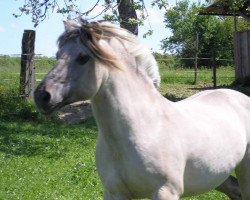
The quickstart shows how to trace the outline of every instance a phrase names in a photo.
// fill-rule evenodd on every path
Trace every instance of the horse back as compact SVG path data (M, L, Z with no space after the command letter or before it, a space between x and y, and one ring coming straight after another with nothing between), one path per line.
M221 114L225 113L226 117L228 118L232 116L232 115L236 115L237 117L245 128L246 132L247 140L250 146L250 97L249 97L242 93L234 90L228 89L217 89L215 90L209 90L200 92L184 100L179 102L181 104L191 104L195 105L195 104L217 110L217 112Z

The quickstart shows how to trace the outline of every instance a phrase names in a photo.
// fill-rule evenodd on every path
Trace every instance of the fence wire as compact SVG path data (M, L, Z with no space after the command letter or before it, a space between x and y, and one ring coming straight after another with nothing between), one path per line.
M159 65L161 74L163 81L169 80L168 83L175 82L173 80L183 80L180 82L187 83L195 83L195 75L198 82L201 80L205 83L212 84L215 79L213 69L212 62L211 58L197 58L199 59L193 57L189 58L182 58L173 57L169 58L156 58ZM0 54L0 75L4 70L15 76L15 79L19 80L20 66L21 54L17 54L5 55ZM55 58L51 58L45 57L41 54L35 54L33 63L35 68L35 78L36 82L40 82L47 72L52 68L55 63ZM219 79L222 85L225 78L225 84L228 82L227 79L233 80L235 78L235 74L233 71L234 61L230 59L216 59L216 69L219 71L216 74L216 79ZM196 59L199 61L203 60L209 62L209 67L204 67L200 66L196 69L193 67L187 68L189 67L184 67L182 61L189 60L193 62L194 67ZM217 64L223 62L224 62L224 66L232 66L232 68L229 74L225 69L223 72L223 67ZM6 77L1 77L0 82L12 81L13 77L12 78Z

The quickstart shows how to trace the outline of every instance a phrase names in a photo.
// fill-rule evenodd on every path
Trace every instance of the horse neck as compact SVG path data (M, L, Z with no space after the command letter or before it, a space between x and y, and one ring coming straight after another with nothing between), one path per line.
M112 70L108 79L105 83L104 83L96 96L92 101L93 110L99 129L102 133L115 134L119 137L125 130L126 134L132 134L136 132L138 128L138 124L147 123L153 119L154 119L155 110L160 109L161 101L163 101L163 97L159 93L154 87L152 83L143 80L144 77L139 77L135 73L131 73L117 70Z

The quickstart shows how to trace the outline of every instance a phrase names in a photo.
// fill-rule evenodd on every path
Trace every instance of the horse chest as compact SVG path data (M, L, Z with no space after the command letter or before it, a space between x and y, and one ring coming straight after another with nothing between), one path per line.
M162 173L159 173L164 170L162 170L158 159L158 164L153 152L152 152L143 145L137 146L140 144L131 144L130 141L124 142L123 140L124 145L120 146L116 144L111 145L106 143L108 142L102 138L99 137L96 152L96 158L97 168L100 176L105 187L114 192L126 188L126 193L127 193L135 198L145 197L149 197L152 193L161 183L164 178L162 177Z

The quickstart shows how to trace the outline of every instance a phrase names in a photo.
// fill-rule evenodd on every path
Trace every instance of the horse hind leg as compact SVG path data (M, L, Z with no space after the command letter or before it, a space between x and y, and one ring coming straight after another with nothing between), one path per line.
M239 185L238 181L235 177L231 176L229 176L221 185L216 188L216 190L225 194L232 200L241 200L241 194Z
M250 200L250 144L249 144L245 155L244 158L238 166L237 165L236 171L236 175L238 179L243 200Z

